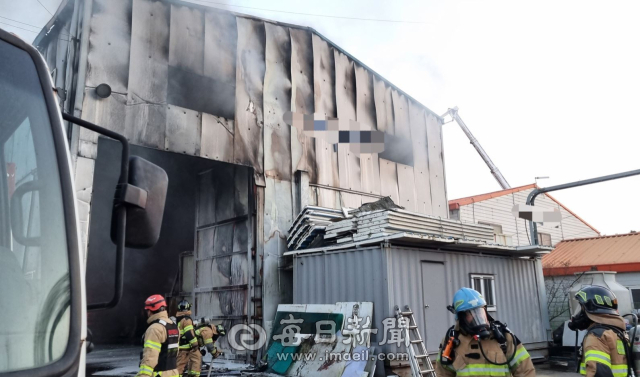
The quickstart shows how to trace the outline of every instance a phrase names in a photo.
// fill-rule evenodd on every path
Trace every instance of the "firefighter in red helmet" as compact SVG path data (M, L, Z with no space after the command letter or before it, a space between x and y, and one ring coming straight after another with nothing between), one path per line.
M177 365L177 359L179 336L179 331L176 325L169 318L166 309L166 302L163 296L159 295L151 295L145 302L145 308L148 318L147 322L149 326L145 332L143 350L140 365L140 369L136 377L151 376L171 377L178 376Z

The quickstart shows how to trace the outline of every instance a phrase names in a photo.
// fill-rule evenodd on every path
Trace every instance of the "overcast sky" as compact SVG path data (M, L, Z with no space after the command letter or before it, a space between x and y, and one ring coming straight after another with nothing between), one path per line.
M312 27L438 114L444 114L449 107L458 106L460 115L513 187L533 183L536 176L550 176L538 182L542 187L640 168L640 122L635 114L640 106L640 24L637 20L640 2L544 1L529 2L499 1L362 1L327 0L302 2L295 0L271 0L197 1L192 2L224 8L223 3L237 5L226 9L270 19ZM553 193L556 198L604 234L626 233L640 228L640 176ZM457 125L451 122L443 127L448 195L450 199L500 190L499 186ZM57 8L60 0L0 0L0 26L31 41ZM390 22L321 17L316 15L400 21Z

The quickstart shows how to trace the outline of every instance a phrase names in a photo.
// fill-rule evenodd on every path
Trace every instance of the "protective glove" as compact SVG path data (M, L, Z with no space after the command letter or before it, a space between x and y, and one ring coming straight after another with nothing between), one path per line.
M206 355L206 351L205 349L201 349L200 352L203 357Z

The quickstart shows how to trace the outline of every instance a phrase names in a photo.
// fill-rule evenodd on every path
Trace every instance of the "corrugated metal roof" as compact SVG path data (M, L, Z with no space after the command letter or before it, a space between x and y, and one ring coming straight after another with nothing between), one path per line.
M448 202L450 210L458 209L462 206L499 197L506 195L511 194L530 189L540 188L534 183L527 185L489 193L482 194L458 199L453 199ZM547 193L543 193L546 197L555 202L572 215L597 233L600 234L598 230L553 197Z
M568 275L577 272L592 270L625 272L640 271L640 232L620 235L586 238L563 241L558 244L553 252L543 257L543 266L545 275Z

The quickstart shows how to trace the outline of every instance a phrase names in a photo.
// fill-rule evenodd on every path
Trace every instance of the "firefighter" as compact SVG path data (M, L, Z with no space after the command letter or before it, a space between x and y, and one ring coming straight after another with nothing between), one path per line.
M580 374L590 377L624 377L628 375L629 369L627 356L630 352L630 345L628 336L625 331L626 327L624 319L619 315L617 298L609 289L600 286L590 285L581 288L575 296L580 306L576 310L568 325L571 330L578 331L588 330L582 342L582 352L579 370Z
M140 370L135 377L150 376L173 377L178 375L177 362L179 332L175 323L170 320L166 311L166 302L162 295L152 295L145 301L145 308L148 318L147 322L149 325L144 335L143 350L140 365Z
M219 337L226 335L226 331L223 325L220 324L216 325L212 324L208 318L202 318L196 327L195 333L200 347L206 347L207 351L211 354L213 359L217 358L220 355L215 345L215 343Z
M436 375L445 377L464 376L471 377L498 376L535 377L535 371L532 361L526 349L517 337L508 329L506 325L495 320L488 315L485 301L480 293L470 288L463 288L455 293L452 306L448 306L449 310L455 314L456 324L448 330L447 334L440 345L440 350L436 363Z
M200 376L201 364L202 356L199 350L198 341L195 335L193 324L191 317L191 305L187 300L182 300L178 305L178 311L176 314L176 319L178 322L178 328L180 332L179 352L177 362L178 371L181 376L184 372L188 363L189 365L188 375L197 377Z

